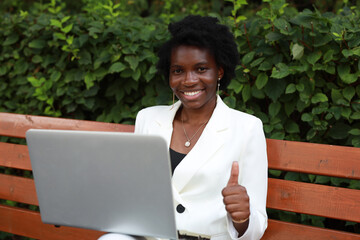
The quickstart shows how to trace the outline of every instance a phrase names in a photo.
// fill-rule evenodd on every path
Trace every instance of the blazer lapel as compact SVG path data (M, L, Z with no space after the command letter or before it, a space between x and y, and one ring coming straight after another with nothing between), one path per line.
M187 155L180 163L175 170L173 176L172 181L174 186L176 190L180 193L189 182L194 175L203 165L207 161L223 146L224 142L224 134L228 128L229 124L229 120L228 113L229 115L228 107L222 101L219 96L217 100L217 105L214 111L212 116L204 130L198 141L191 151Z
M159 114L159 115L155 117L155 121L158 125L158 129L156 129L156 134L160 135L161 136L165 139L168 145L168 149L170 147L170 143L173 130L173 122L175 115L177 111L181 105L181 102L179 101L172 106L168 106L169 108L169 114Z

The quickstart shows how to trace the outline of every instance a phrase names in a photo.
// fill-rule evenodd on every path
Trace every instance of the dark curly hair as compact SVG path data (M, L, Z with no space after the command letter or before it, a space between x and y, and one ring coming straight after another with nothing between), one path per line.
M172 48L182 45L194 46L207 49L212 53L218 66L223 68L224 72L224 76L221 80L221 85L220 87L223 91L227 87L231 80L235 75L235 68L239 61L239 55L233 34L229 30L227 26L218 23L218 19L213 17L206 17L190 15L178 22L172 23L169 24L168 28L172 36L171 39L164 43L158 52L159 60L157 66L158 71L165 76L166 79L169 79L169 74Z

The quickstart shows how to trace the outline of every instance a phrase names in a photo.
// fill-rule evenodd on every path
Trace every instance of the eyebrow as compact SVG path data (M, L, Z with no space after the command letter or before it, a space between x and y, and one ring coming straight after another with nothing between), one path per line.
M205 62L200 62L195 64L195 66L204 65L204 64L208 64L208 62L204 61ZM184 67L181 65L173 64L175 65L171 65L170 68L179 67Z

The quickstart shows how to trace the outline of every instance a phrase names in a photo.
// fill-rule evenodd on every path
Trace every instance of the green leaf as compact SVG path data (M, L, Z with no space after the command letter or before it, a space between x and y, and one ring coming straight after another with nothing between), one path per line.
M82 65L92 64L91 55L88 51L84 50L83 50L79 53L78 58L79 56L79 63Z
M59 80L61 76L61 73L60 72L55 70L52 74L51 73L50 80L53 82L55 82Z
M235 108L236 104L236 98L233 96L229 96L227 97L226 98L225 96L224 101L228 107L233 108Z
M269 41L271 42L279 40L284 37L283 36L283 35L279 33L273 32L269 32L271 33L266 34L265 38Z
M311 98L311 102L314 104L321 102L326 102L328 101L328 97L325 94L321 93L317 93Z
M290 83L286 88L285 93L288 94L294 93L296 90L296 85L294 83Z
M9 35L2 44L3 46L7 46L11 45L15 43L19 40L19 35L17 33L13 33Z
M279 79L284 78L290 74L292 72L290 72L288 67L284 64L282 63L280 63L276 65L276 69L275 66L272 70L271 78L272 77L273 78Z
M128 62L130 64L130 68L134 71L135 71L139 63L139 59L138 56L134 56L130 55L132 56L125 56L125 58L124 58L126 62Z
M138 81L141 75L141 70L138 68L137 68L132 75L132 78L136 81Z
M238 81L236 79L232 79L229 85L228 84L228 89L232 89L237 95L243 88L243 84L242 84Z
M283 132L274 132L276 133L272 133L270 137L271 139L275 139L282 140L285 138L285 133Z
M354 189L359 189L360 191L360 181L358 180L350 180L349 188Z
M269 106L269 113L271 117L274 117L280 112L281 106L280 102L274 102L276 103L271 103Z
M261 89L267 84L268 80L268 75L267 77L266 73L260 73L257 77L255 84L258 89Z
M308 58L306 58L309 63L313 65L321 58L322 54L322 52L320 51L316 51L311 53L306 57Z
M54 33L53 36L55 39L66 40L66 35L62 33Z
M351 119L356 120L360 120L360 112L356 112L352 113L352 115L350 117Z
M329 50L324 54L323 58L323 62L326 63L332 61L330 60L334 60L333 59L334 50L331 49Z
M264 61L265 58L263 57L261 58L259 58L253 61L250 65L252 68L257 66Z
M355 95L355 88L351 86L346 87L345 89L343 89L342 93L343 91L343 95L348 101L352 101L351 100Z
M65 34L70 32L72 30L73 26L73 24L68 24L70 25L65 26L67 27L61 28L61 31L65 33Z
M38 39L34 40L29 43L29 47L31 48L40 49L44 48L46 46L46 42L43 40Z
M93 85L94 87L94 81L96 80L96 76L91 72L87 72L85 76L85 77L84 81L86 85L86 89L90 89Z
M32 62L35 63L40 63L44 60L43 59L41 56L37 55L36 55L32 58Z
M284 93L286 86L286 81L285 81L281 79L270 79L269 83L264 87L264 90L268 97L274 102L276 102L279 97Z
M304 48L303 46L296 43L296 44L293 45L291 49L291 54L292 52L293 58L294 60L298 60L301 59L304 53Z
M284 177L285 180L295 181L299 181L300 179L300 174L296 172L287 172Z
M242 94L243 102L245 103L250 99L251 95L251 88L249 84L248 84L244 85L244 86L242 90Z
M285 128L286 132L291 133L299 133L300 131L298 124L297 124L293 121L292 120L288 121L285 125Z
M6 74L7 72L7 67L5 66L0 66L0 76L2 76Z
M265 61L261 63L258 69L258 70L263 71L267 71L273 68L271 67L273 66L270 62L266 61Z
M245 55L244 56L242 59L242 64L246 65L252 61L255 55L255 53L256 52L252 51L250 52Z
M62 28L62 24L59 20L55 19L50 19L50 25L53 26L60 28Z
M305 122L309 122L313 121L313 116L311 114L307 113L303 113L301 117L301 120Z
M324 184L326 184L330 182L331 181L330 177L326 176L316 176L316 178L315 183Z
M351 128L349 125L339 122L341 123L337 123L333 126L331 128L329 131L329 135L334 139L345 139L349 134L349 130L350 132Z
M70 19L70 16L65 16L67 17L63 17L61 20L61 23L64 23Z
M276 18L274 22L274 26L280 30L282 30L281 32L285 34L289 32L290 30L291 32L291 26L285 19L281 18Z
M356 135L356 136L360 135L360 129L358 128L353 128L355 129L351 129L348 133L352 135Z
M342 65L344 64L337 66L338 73L341 79L344 83L349 84L356 82L358 80L358 76L355 75L357 74L351 74L350 71L350 66L348 65Z
M282 172L283 171L278 170L274 170L270 169L269 170L270 175L272 175L276 177L280 177L280 176Z
M119 62L115 62L117 63L113 63L109 69L109 73L121 72L126 69L126 67L123 63Z

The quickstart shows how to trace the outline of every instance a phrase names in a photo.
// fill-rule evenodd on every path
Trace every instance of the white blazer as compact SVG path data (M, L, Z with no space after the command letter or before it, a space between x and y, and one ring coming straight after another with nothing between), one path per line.
M186 208L183 213L179 213L175 210L177 227L179 231L198 235L211 237L211 239L238 239L236 231L226 210L223 202L222 189L226 186L230 176L232 161L239 161L239 184L246 188L250 199L250 217L248 229L240 239L260 239L267 226L266 202L267 190L267 167L266 144L261 121L253 116L227 107L218 96L216 107L208 123L196 144L175 169L172 180L175 209L179 204ZM174 106L157 106L144 109L138 113L135 126L135 133L160 135L170 144L173 127L173 119L182 102L178 101Z

